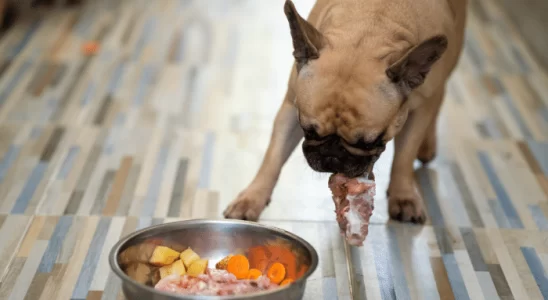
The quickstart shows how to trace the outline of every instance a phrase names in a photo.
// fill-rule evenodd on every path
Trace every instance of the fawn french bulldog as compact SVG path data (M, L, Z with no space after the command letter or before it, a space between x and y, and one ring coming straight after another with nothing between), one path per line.
M414 178L413 161L418 158L422 163L429 163L436 156L436 124L447 81L459 59L463 43L466 19L467 0L317 0L307 20L300 16L292 2L287 0L284 7L292 38L295 62L291 70L287 91L276 117L269 146L261 166L253 180L224 211L225 218L257 220L269 201L282 167L294 149L304 137L302 149L310 167L317 172L340 173L350 177L371 174L372 167L384 150L386 143L394 139L395 151L388 190L389 212L391 218L405 222L424 223L426 219L424 205Z

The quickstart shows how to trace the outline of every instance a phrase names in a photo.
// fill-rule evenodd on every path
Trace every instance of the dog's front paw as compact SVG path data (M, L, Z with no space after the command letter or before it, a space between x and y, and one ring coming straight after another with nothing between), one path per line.
M240 193L235 200L232 201L227 208L223 212L224 217L230 219L237 219L253 221L257 221L260 215L265 208L270 202L270 194L261 191L248 188Z
M424 224L426 220L426 214L422 198L418 192L414 188L398 189L393 188L388 190L388 204L389 214L392 219L403 222L409 222L419 224Z

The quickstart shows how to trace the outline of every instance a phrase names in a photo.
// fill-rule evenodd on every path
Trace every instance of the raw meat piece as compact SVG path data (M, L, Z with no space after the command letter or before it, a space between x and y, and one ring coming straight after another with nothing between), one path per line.
M165 277L156 284L155 289L179 294L190 295L207 295L212 296L239 295L273 289L279 286L272 283L266 276L262 276L255 280L239 280L232 274L224 270L208 269L206 274L193 277L186 275L181 276L176 274Z
M375 184L373 180L370 180L365 177L349 178L341 174L333 174L329 179L329 187L332 193L332 197L335 204L336 218L342 234L350 245L358 246L362 246L367 235L369 222L374 206Z

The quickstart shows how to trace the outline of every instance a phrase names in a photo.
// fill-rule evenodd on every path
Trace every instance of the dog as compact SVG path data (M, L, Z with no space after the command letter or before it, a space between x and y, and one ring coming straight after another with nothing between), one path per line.
M373 180L372 167L385 149L386 143L394 139L395 151L387 193L389 214L393 220L423 224L426 219L424 204L415 182L413 164L416 158L424 164L434 160L436 153L436 122L443 100L447 81L458 62L462 52L468 0L317 0L307 20L300 16L292 2L287 0L284 7L292 38L294 62L291 71L285 98L276 116L269 145L261 165L254 179L224 210L224 217L256 221L269 202L284 163L303 138L302 149L310 167L317 172L340 173L352 177L368 174Z

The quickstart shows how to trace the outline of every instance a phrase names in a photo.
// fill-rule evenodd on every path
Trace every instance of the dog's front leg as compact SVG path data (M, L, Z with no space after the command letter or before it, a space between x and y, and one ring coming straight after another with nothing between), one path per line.
M435 148L435 131L433 133L431 128L435 128L435 124L444 93L443 88L430 99L426 99L426 104L412 112L402 130L395 138L395 149L394 160L392 166L391 177L388 190L389 214L392 219L405 222L424 223L426 219L426 215L423 200L419 192L415 181L413 164L419 153L419 149L425 140L434 141L432 144ZM435 153L435 149L430 150Z
M261 166L254 179L246 189L242 191L232 203L225 209L224 214L225 218L242 219L256 221L270 200L274 188L278 180L282 167L285 163L297 145L303 137L303 132L298 123L297 112L293 102L294 94L289 90L284 101L277 114L274 124L270 142Z

